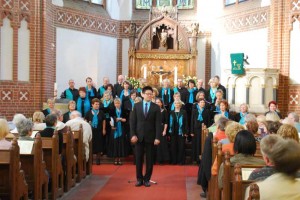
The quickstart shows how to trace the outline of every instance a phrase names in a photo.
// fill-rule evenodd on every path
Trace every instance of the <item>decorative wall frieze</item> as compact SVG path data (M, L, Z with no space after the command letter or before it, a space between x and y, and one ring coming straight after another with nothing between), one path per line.
M29 92L26 90L22 91L19 91L19 100L22 101L28 101L29 99Z
M298 94L292 94L290 95L290 99L289 103L292 105L298 105L299 101L299 97Z
M162 53L158 54L142 53L137 53L136 56L136 58L143 59L178 59L176 60L181 59L186 59L184 60L191 59L193 56L190 54L160 54Z
M268 27L269 19L269 7L262 7L264 8L260 8L253 10L251 10L242 14L237 14L231 15L221 19L223 22L225 30L229 33L242 32L250 30Z
M12 91L8 90L2 90L1 95L0 93L1 97L1 100L4 101L11 101L12 99L12 94L13 96Z

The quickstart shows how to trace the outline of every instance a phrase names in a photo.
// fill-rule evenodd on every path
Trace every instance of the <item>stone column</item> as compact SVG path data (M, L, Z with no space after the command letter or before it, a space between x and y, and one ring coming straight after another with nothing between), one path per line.
M277 103L277 88L278 90L277 86L273 86L273 101L274 99Z
M249 105L250 99L249 101L249 96L250 92L249 85L245 85L246 89L246 104Z
M262 92L261 103L263 105L265 105L265 85L263 84L261 85L262 89L261 87Z
M136 25L135 23L131 23L130 25L129 32L129 43L128 58L129 56L128 63L129 61L128 68L129 71L128 76L131 77L137 77L137 72L135 64L135 55L136 51L135 47L136 29Z
M232 104L235 104L235 86L237 85L233 84L232 87ZM228 89L226 89L227 91L226 90L226 95L227 97L225 98L228 98Z

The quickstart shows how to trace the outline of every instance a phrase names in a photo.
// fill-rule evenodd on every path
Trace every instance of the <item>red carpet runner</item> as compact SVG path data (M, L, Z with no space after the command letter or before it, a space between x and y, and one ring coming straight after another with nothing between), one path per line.
M196 177L198 168L197 166L172 166L168 165L162 166L155 165L152 180L157 181L158 185L152 184L150 188L147 188L143 186L138 188L134 186L135 182L129 183L127 181L135 181L135 166L130 164L121 166L107 165L93 166L93 175L106 175L111 176L109 180L101 190L95 195L93 199L109 200L142 199L144 200L151 199L151 200L156 199L162 200L166 199L179 200L183 200L187 199L186 182L186 177Z

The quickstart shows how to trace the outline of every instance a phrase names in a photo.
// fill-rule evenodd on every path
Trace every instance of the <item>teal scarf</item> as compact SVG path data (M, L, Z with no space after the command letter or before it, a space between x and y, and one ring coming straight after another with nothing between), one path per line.
M174 89L173 87L174 94L178 92L179 92L177 87L175 87Z
M121 102L122 102L124 95L124 91L123 89L120 95ZM130 95L130 90L128 90L128 94Z
M99 89L100 96L102 97L105 91L104 85L103 87L102 85Z
M212 100L213 101L210 103L214 103L216 95L216 90L215 90L211 88L210 89L210 96Z
M91 90L90 88L89 90L87 85L86 88L86 90L88 98L91 97L95 97L94 91L92 86Z
M168 100L167 104L168 103L172 102L171 101L171 97L170 88L166 89L167 88L162 88L161 94L163 102L164 100L164 98L163 97L165 93L164 94L165 90L167 90Z
M83 116L89 111L91 106L90 103L90 102L87 97L83 100L82 98L78 98L76 106L78 112L79 111L82 115ZM83 114L81 109L82 107L82 102L84 105L84 112Z
M195 89L194 88L192 89L188 89L189 93L189 103L192 103L193 105L194 101L194 93Z
M239 121L240 124L243 125L245 124L245 116L249 113L242 114L240 111L240 117L241 117Z
M110 104L112 102L109 100L110 101L103 100L103 104L106 109Z
M93 115L92 122L92 126L93 128L97 128L98 126L98 116L99 110L92 109Z
M114 139L115 139L122 136L122 126L121 121L117 121L119 122L116 122L116 130L114 132ZM121 110L117 109L116 110L116 114L117 118L121 118Z
M171 106L171 111L175 110L175 106L174 101Z
M197 120L199 121L203 121L203 119L202 114L204 109L203 108L199 108L201 107L197 104L198 116Z
M177 122L179 126L178 135L181 135L182 137L183 133L182 129L183 123L183 116L182 114L181 116L179 111L178 115L174 112L175 113ZM173 121L173 117L171 113L170 118L170 126L169 133L172 133L173 131L173 125L174 127Z
M73 95L70 89L67 89L66 92L66 99L73 100Z
M51 114L51 112L50 108L47 108L48 115L49 114Z

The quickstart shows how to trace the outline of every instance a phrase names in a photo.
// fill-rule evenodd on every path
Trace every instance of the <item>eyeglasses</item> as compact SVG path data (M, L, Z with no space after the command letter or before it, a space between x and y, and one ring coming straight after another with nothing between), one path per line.
M144 93L145 95L149 95L149 96L154 94L152 93Z

